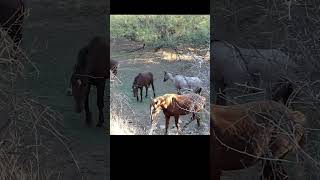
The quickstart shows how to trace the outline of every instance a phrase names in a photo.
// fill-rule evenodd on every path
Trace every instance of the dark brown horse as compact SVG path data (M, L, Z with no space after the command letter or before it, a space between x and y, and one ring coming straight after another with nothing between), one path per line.
M192 120L197 119L198 128L200 125L200 118L196 116L195 112L196 113L203 109L206 101L205 97L198 95L200 94L193 93L190 93L181 95L173 94L166 94L153 99L150 105L150 117L152 126L151 129L151 134L157 123L155 119L157 114L162 110L165 116L165 134L169 133L168 132L168 127L171 115L175 118L175 124L178 132L178 134L180 130L179 127L179 123L178 125L180 115L186 115L192 113Z
M153 94L155 98L155 93L153 81L153 74L150 72L142 72L144 73L139 73L134 79L134 81L132 87L134 97L137 97L137 101L139 101L138 94L138 89L140 89L140 94L141 98L140 100L142 103L142 95L143 87L147 88L146 89L146 98L148 95L148 89L151 84L153 92Z
M9 35L14 42L18 46L22 38L22 29L24 18L25 8L24 1L22 0L1 0L0 3L0 27L7 31Z
M281 180L287 179L287 175L282 166L280 161L274 161L269 159L283 159L288 153L296 148L298 144L302 145L305 130L303 124L305 121L305 117L300 111L292 111L282 104L274 101L259 101L250 103L237 105L227 106L212 105L211 108L211 150L211 180L220 180L221 171L236 170L244 169L254 165L260 160L264 160L263 173L263 178Z
M74 98L75 102L75 111L79 113L85 108L86 116L86 121L89 125L91 122L91 113L89 107L89 97L91 85L96 86L97 90L97 104L99 111L99 121L96 127L100 127L103 125L104 121L103 106L104 108L104 93L106 80L109 76L108 65L109 57L108 51L109 46L105 38L96 36L89 43L89 44L80 50L78 54L78 60L73 72L71 78L70 82L72 87L72 94Z

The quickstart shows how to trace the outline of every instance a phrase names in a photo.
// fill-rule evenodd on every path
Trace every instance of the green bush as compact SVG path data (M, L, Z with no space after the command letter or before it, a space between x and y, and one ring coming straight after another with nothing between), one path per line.
M142 42L148 45L155 47L168 47L177 46L178 44L199 45L208 45L210 36L210 23L209 16L203 15L140 15L136 16L130 15L112 15L110 19L110 27L111 37L117 39L125 39Z

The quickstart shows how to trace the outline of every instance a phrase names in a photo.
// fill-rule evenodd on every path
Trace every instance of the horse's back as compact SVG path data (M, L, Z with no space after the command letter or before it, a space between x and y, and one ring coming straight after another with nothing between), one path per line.
M188 94L178 95L175 97L177 100L177 101L182 103L183 104L194 106L194 110L196 111L200 111L203 107L206 101L206 98L198 94L194 93L186 93Z
M153 83L153 74L150 72L140 72L134 79L133 85L137 85L141 87L142 86L147 86L152 83Z
M106 38L100 36L96 36L89 42L88 47L88 66L90 75L100 77L106 77L108 73L108 61L110 58L108 52L108 45L106 41Z
M152 82L153 80L153 74L150 72L142 72L143 73L140 73L142 78L144 78L142 79L148 82Z
M215 42L212 48L213 52L213 56L215 61L214 71L216 79L223 79L227 83L239 82L238 83L251 81L250 80L249 74L261 74L262 79L272 81L278 77L279 77L280 73L284 74L286 69L293 69L297 68L295 63L289 59L288 55L279 50L275 49L250 49L240 48L226 42Z

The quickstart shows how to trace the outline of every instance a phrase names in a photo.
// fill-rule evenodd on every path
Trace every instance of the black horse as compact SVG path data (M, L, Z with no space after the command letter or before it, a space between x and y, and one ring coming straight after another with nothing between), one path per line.
M24 19L25 11L25 5L23 0L1 0L0 3L0 27L4 29L15 43L18 46L21 41L22 37L22 28Z
M72 87L72 94L74 98L75 102L75 111L79 113L85 108L86 116L86 122L91 125L91 113L89 107L89 97L91 85L96 86L97 90L97 104L99 111L99 122L97 123L97 127L101 127L104 122L104 115L103 111L104 105L104 94L106 79L109 78L109 66L108 62L110 58L109 51L108 52L109 46L105 38L97 36L90 41L88 45L81 49L78 54L78 61L74 68L71 78L70 83Z

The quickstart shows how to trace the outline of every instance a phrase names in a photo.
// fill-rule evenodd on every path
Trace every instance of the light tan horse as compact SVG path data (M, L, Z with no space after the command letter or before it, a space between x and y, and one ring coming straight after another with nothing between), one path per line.
M263 173L263 177L261 178L283 180L288 178L286 173L282 166L280 161L273 161L269 159L283 159L289 152L302 145L305 131L303 124L305 121L305 115L298 111L292 111L282 104L272 101L259 101L255 102L229 106L211 105L211 112L211 180L220 180L221 172L223 171L244 169L254 165L260 160L264 160Z

